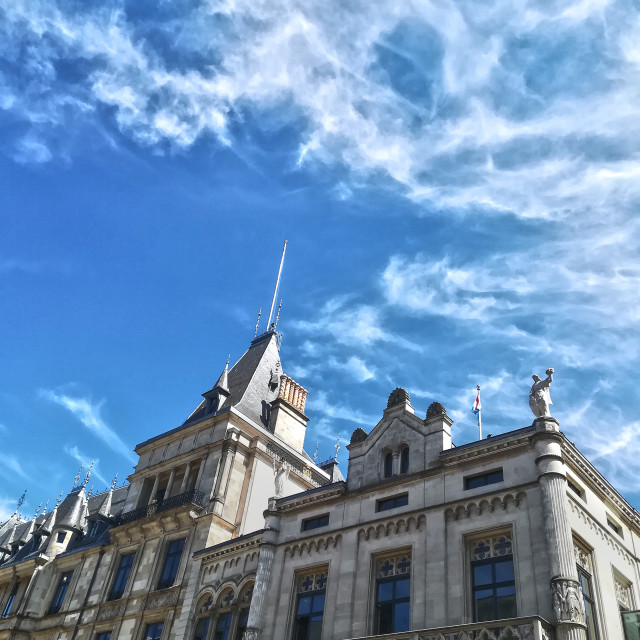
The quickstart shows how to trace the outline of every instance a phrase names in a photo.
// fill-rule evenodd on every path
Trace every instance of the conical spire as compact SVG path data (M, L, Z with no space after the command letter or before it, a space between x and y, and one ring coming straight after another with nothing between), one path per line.
M220 389L228 393L229 393L228 380L228 368L230 357L229 353L224 369L215 385L214 385L213 389Z
M97 512L102 516L108 518L112 515L110 514L112 504L113 492L117 482L118 473L117 472L112 482L111 486L105 499Z

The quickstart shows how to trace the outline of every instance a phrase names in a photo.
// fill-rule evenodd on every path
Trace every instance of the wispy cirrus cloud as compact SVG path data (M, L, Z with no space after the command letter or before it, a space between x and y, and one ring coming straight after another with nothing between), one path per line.
M71 396L51 390L41 389L39 393L41 397L51 401L63 407L69 411L88 429L114 451L130 461L134 462L135 458L130 449L122 440L118 434L110 427L106 423L101 417L100 410L105 401L95 404L86 398Z
M520 0L515 4L406 3L395 5L373 2L333 3L330 10L307 0L206 2L192 8L182 5L154 12L153 20L126 12L119 0L81 9L62 0L52 2L11 0L3 5L2 52L9 65L0 82L0 106L13 118L31 123L30 133L16 141L19 161L46 162L61 142L50 132L74 119L99 125L106 113L120 131L145 145L170 144L184 149L208 135L219 144L241 147L248 140L241 132L250 118L269 132L294 123L300 133L291 166L344 166L351 174L376 179L386 175L414 199L441 208L482 208L529 217L562 217L595 207L627 208L640 197L636 107L640 94L636 79L640 64L640 24L633 4L622 0L562 3ZM339 178L338 193L352 193L349 179ZM70 64L77 72L64 73Z
M6 478L14 478L16 475L24 479L28 479L29 477L18 458L14 455L2 452L0 452L0 474Z
M76 445L71 446L65 445L64 447L64 451L78 462L83 468L83 473L87 473L91 466L92 477L98 479L102 485L108 485L107 481L101 473L99 465L100 459L95 457L91 457L80 451ZM84 481L84 476L80 478Z

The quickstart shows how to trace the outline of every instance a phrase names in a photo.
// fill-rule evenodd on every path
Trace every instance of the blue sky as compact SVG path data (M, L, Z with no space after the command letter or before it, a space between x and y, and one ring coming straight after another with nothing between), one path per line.
M234 362L249 345L259 307L268 308L284 238L289 240L282 290L283 369L309 390L307 450L328 458L339 433L344 444L356 427L373 428L393 387L406 387L419 414L438 399L454 419L454 443L468 442L478 436L471 408L476 383L482 386L484 431L495 434L532 423L527 399L532 375L554 366L553 411L566 433L633 505L640 507L638 389L640 134L636 105L640 104L640 21L637 2L590 0L559 2L317 2L310 0L131 1L5 0L0 8L0 293L2 365L0 377L0 517L12 512L22 489L28 488L24 513L70 489L79 464L96 458L95 490L131 473L134 444L181 423L217 378L229 352ZM338 457L346 470L345 446Z

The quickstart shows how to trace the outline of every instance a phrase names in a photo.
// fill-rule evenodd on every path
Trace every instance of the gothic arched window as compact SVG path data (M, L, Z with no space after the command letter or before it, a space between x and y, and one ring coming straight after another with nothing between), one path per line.
M409 468L409 447L404 447L401 452L400 457L400 473L403 474L407 473Z
M384 478L388 478L392 477L393 473L393 453L389 452L384 455Z

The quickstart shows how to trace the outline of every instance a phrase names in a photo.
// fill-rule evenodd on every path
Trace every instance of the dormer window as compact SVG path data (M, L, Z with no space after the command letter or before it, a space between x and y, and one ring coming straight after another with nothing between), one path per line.
M392 477L393 473L393 454L390 452L384 456L384 478L388 478Z

